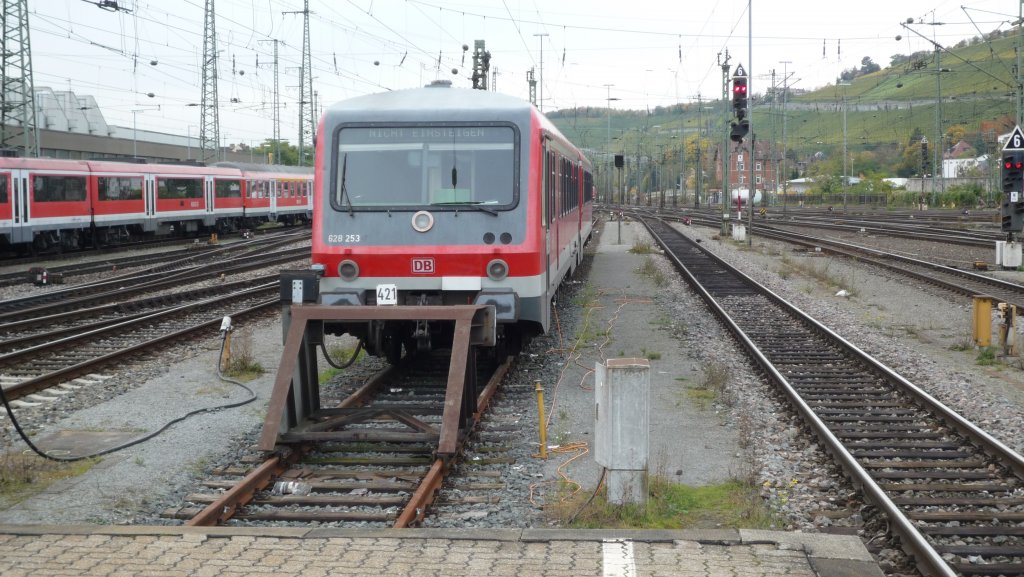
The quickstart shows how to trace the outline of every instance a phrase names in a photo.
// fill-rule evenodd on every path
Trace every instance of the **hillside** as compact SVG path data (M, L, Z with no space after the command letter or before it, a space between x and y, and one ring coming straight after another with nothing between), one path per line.
M1015 34L983 42L979 39L965 40L940 55L938 74L934 51L894 57L890 67L854 78L849 84L832 84L802 93L791 92L786 99L786 148L791 159L809 163L816 159L840 157L843 143L843 96L846 100L846 142L854 167L850 174L871 172L895 174L897 162L910 142L917 146L921 134L934 144L938 133L944 134L944 148L954 146L956 140L966 140L978 155L995 150L997 136L1012 128L1015 108L1012 96ZM611 111L610 126L607 108L581 108L557 111L547 114L568 137L597 156L608 151L632 155L654 154L660 149L670 163L675 155L665 152L678 149L681 134L686 136L688 158L694 158L698 145L698 126L704 127L703 149L709 151L724 138L726 103L720 100L656 108L649 111ZM782 86L752 95L752 123L757 139L776 142L781 151L783 127ZM937 75L941 88L940 131L936 131ZM755 90L771 80L757 78Z

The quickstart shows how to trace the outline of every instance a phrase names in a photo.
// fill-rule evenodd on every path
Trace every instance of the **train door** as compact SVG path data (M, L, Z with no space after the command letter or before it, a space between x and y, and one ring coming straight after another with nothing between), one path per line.
M12 244L33 242L33 233L30 221L31 217L31 207L30 200L31 190L29 184L29 173L25 170L12 170L10 174L12 197L12 223L11 240Z
M269 204L270 210L269 221L276 221L277 217L278 197L281 193L281 189L283 185L279 180L275 179L270 181Z
M202 221L204 226L208 227L212 227L216 225L216 218L214 214L215 194L215 182L214 177L210 175L204 176L203 191L204 206L202 211L203 215Z
M583 209L585 198L586 180L582 161L578 161L575 169L577 177L577 184L575 192L577 196L578 219L577 234L578 239L582 231L583 227Z
M143 195L144 199L145 215L143 223L143 232L155 232L157 228L156 211L156 177L152 174L145 174L144 178Z
M207 174L204 178L204 190L205 208L204 212L207 214L213 214L214 210L214 192L215 188L214 183L214 177Z
M546 261L545 274L545 288L549 293L557 276L558 264L558 253L556 240L557 236L556 215L556 165L555 156L550 147L550 139L545 138L543 143L542 152L543 173L542 182L542 193L544 200L544 212L542 216L544 227L544 257Z
M12 231L13 219L13 200L11 176L9 172L0 172L0 237L10 239Z

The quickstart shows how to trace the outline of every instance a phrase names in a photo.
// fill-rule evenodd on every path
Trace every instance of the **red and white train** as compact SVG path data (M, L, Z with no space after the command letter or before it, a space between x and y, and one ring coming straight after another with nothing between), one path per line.
M122 242L147 236L192 233L204 230L225 232L255 226L270 219L288 223L310 220L312 211L312 173L308 168L224 163L213 166L180 165L22 158L0 158L0 249L35 250L68 249Z
M422 88L355 97L330 107L321 119L316 156L312 261L322 272L319 294L321 304L345 306L406 305L495 304L500 341L511 352L518 351L524 339L547 330L551 323L551 300L563 280L581 263L583 247L591 235L595 194L591 163L530 103L494 92L453 88L445 80ZM324 327L327 332L352 334L362 339L368 352L398 361L402 345L422 349L440 328L418 322L378 320L338 323Z

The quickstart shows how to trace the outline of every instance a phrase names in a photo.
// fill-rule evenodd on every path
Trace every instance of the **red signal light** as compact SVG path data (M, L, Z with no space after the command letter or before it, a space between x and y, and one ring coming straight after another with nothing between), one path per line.
M734 85L734 94L743 95L741 94L746 94L747 90L747 89L746 85L740 84L738 84L738 83Z

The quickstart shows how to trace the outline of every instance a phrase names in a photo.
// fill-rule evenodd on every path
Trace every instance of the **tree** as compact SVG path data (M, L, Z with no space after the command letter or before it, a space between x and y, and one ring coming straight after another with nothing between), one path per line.
M952 146L964 139L967 132L967 127L962 124L955 124L948 128L945 133L945 140Z
M254 154L259 155L265 159L271 159L270 164L289 165L293 166L298 164L298 152L297 147L289 144L287 140L274 141L273 139L267 138L264 142L254 149ZM273 158L273 155L279 146L280 152L280 158Z
M861 75L864 75L879 71L882 68L878 64L873 62L870 56L866 56L861 60L862 66L860 70Z

